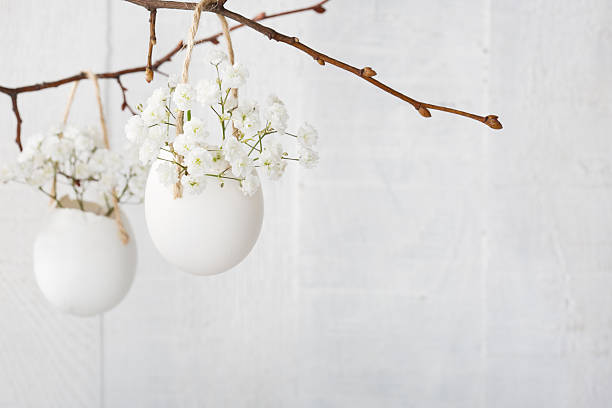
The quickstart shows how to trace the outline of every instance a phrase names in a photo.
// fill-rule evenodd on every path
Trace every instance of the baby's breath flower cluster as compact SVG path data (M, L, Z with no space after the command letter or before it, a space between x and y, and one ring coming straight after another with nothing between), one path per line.
M16 162L0 167L0 184L11 181L24 183L36 188L57 202L58 207L62 206L58 191L62 189L68 191L68 196L78 203L81 210L85 210L85 200L96 202L106 208L107 214L113 211L112 191L115 190L119 202L142 202L148 167L139 161L137 147L128 145L121 153L116 153L104 147L101 135L94 129L80 129L69 126L61 126L33 136L26 140L23 151L19 155Z
M201 80L196 84L178 83L172 77L166 87L155 90L144 106L139 106L140 114L133 116L125 126L126 137L133 143L139 146L139 158L144 165L157 160L163 161L157 166L157 175L162 184L169 186L180 181L186 194L199 194L205 189L207 180L217 180L222 187L227 180L239 183L242 192L247 196L255 194L261 186L256 169L260 170L271 179L278 179L283 175L288 161L297 161L306 168L312 168L318 162L318 154L312 149L318 140L317 130L305 123L294 134L287 131L289 118L284 103L275 96L270 96L263 107L253 101L241 98L238 104L233 92L245 84L248 74L247 68L240 64L231 65L225 53L213 50L208 57L208 61L216 73L215 80ZM296 146L294 154L290 155L282 145L282 138L292 139ZM175 129L179 111L184 112L183 132L177 135ZM207 124L219 123L218 137L212 137L209 133ZM198 107L207 117L195 115Z

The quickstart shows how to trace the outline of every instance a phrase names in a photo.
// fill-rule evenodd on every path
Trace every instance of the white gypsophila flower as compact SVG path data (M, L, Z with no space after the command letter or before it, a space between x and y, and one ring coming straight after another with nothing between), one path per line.
M139 145L129 142L124 144L121 154L122 160L127 167L131 167L136 166L140 167L139 160Z
M41 145L34 142L32 142L25 145L22 152L20 152L17 158L17 162L21 164L26 164L35 167L42 165L46 159L40 150L39 145Z
M64 138L67 138L72 140L76 140L76 138L84 134L77 128L69 125L67 125L62 128L61 133Z
M206 59L210 64L214 65L218 65L228 60L228 57L226 53L218 49L211 49L208 53Z
M41 145L40 149L44 156L49 159L56 162L62 162L67 161L73 152L74 145L72 140L65 138L60 138L54 134L46 137L43 141Z
M146 185L147 177L147 171L141 171L131 177L128 182L128 188L130 192L136 201L140 202L143 198Z
M95 147L95 143L93 139L86 135L81 133L74 136L74 147L76 151L79 156L83 155L83 154L91 152Z
M142 113L141 117L145 125L148 127L160 124L169 120L169 113L164 105L148 105Z
M45 159L40 150L41 145L45 138L45 135L39 133L32 136L26 139L23 145L23 150L19 154L17 158L18 163L26 163L37 162L37 164L42 163Z
M188 156L189 152L198 147L203 147L203 141L201 138L197 138L192 134L186 134L184 133L177 136L173 143L173 147L175 152L182 156Z
M193 137L193 139L201 143L208 137L208 133L205 128L203 121L195 117L192 117L191 120L186 122L183 127L184 134L189 137Z
M174 164L170 163L161 163L156 169L159 181L162 185L166 186L170 186L174 184L178 181L178 172L177 168Z
M75 164L74 169L74 177L80 180L84 180L88 179L94 175L94 174L92 167L87 163L83 162L79 162Z
M258 176L255 171L251 171L241 182L241 190L245 196L251 196L255 194L258 190L260 186L260 181Z
M236 158L235 160L231 161L231 168L232 174L236 177L244 177L248 174L250 174L253 169L253 161L246 153L240 157Z
M197 83L196 90L196 98L199 103L204 107L208 108L208 106L214 105L220 102L221 96L221 91L218 84L214 81L202 80Z
M267 101L267 105L265 111L265 116L266 121L270 122L271 126L277 131L281 134L283 134L287 128L287 124L289 117L284 104L279 98L274 95L270 95Z
M176 136L175 140L173 142L173 147L174 151L180 155L185 156L186 156L191 149L192 147L189 142L188 138L184 133Z
M174 74L170 74L167 81L168 88L172 89L176 87L179 81L178 75L173 73Z
M182 177L181 181L183 188L186 194L191 195L196 195L201 193L205 189L206 185L206 176L200 176L189 175Z
M129 119L124 128L126 137L130 142L136 144L140 144L146 136L148 132L148 126L144 122L142 118L138 115L134 115Z
M190 84L186 83L181 83L176 86L173 96L173 101L177 108L183 111L187 111L192 109L193 102L196 98L196 92Z
M246 80L249 75L248 69L244 65L239 63L235 63L234 65L228 65L223 69L222 76L222 84L224 89L233 88L238 88L245 84Z
M286 167L286 163L283 159L284 153L283 148L281 144L273 144L275 145L266 146L263 151L260 157L261 163L265 170L266 175L272 180L279 179L284 173Z
M164 143L164 138L165 136L162 128L158 126L154 126L149 129L147 136L141 146L139 152L139 158L141 163L145 165L150 163L154 159L156 158L159 152L161 147Z
M305 168L311 168L315 167L319 160L319 156L318 153L310 148L301 146L299 153L299 161L301 165Z
M147 138L141 146L139 152L139 156L140 162L144 165L148 164L156 158L159 152L161 147L160 143L153 139Z
M163 107L167 105L170 97L170 90L166 87L161 87L154 90L151 96L147 99L146 103L147 107Z
M316 130L312 126L307 123L303 123L300 127L297 132L297 140L302 146L307 147L312 147L317 143L318 139L318 134Z
M7 164L3 164L0 168L0 183L6 183L13 180L14 179L16 175L15 173L14 166Z
M98 182L98 189L105 191L110 193L117 185L118 181L118 178L116 174L111 172L102 173Z
M219 173L230 167L229 163L225 160L223 152L220 150L211 152L210 151L212 159L211 168L211 172L215 173Z
M225 141L222 148L225 160L231 163L231 162L242 159L243 157L247 155L243 147L243 144L239 142L236 138L232 137L228 137Z
M116 173L120 172L123 166L122 157L117 152L105 149L104 164L105 172Z
M36 187L40 187L52 180L54 172L53 166L49 163L45 163L45 164L39 167L32 169L26 177L26 182L30 185Z
M106 149L97 149L91 156L88 162L89 167L91 172L96 173L101 173L105 171L106 159Z
M234 126L246 134L256 132L260 125L259 110L257 103L254 101L244 100L240 102L238 107L232 114L232 121Z
M192 149L186 157L185 163L187 167L188 174L200 176L205 174L212 166L212 156L206 149L199 147Z
M91 139L96 147L103 147L105 146L101 130L94 126L88 126L81 129L77 129L77 132Z

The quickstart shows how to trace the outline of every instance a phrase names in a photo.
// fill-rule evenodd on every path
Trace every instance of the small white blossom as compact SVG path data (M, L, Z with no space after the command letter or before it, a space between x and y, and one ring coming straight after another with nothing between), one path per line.
M205 128L203 123L199 118L192 117L191 120L185 123L183 129L185 134L191 137L196 141L201 142L208 137L208 133Z
M157 168L157 172L158 178L161 184L165 186L169 186L175 184L178 180L178 169L174 164L165 162L160 164Z
M159 126L150 128L147 136L140 148L139 155L140 160L142 164L147 164L151 162L159 153L160 149L164 142L164 135L163 131Z
M172 89L177 87L178 81L178 76L175 74L170 74L168 78L167 85L168 83L168 88Z
M214 65L218 65L228 60L228 57L226 53L218 49L212 49L208 52L207 56L207 60L210 64Z
M166 109L165 105L150 105L145 108L141 115L143 121L146 126L153 126L168 121L169 117L169 113Z
M232 137L227 137L223 146L223 151L225 159L230 163L236 161L240 160L248 154L243 147L243 144L239 142L236 138Z
M201 139L196 138L193 134L188 134L184 133L177 136L173 143L173 147L175 152L182 156L187 156L191 150L201 146Z
M63 162L68 160L71 155L73 151L74 146L72 140L64 138L60 138L56 135L51 135L45 139L40 148L42 153L48 158L56 162Z
M260 181L258 176L255 171L251 171L241 182L241 189L244 195L251 196L255 194L258 190L260 186Z
M212 166L212 156L206 149L199 147L192 149L186 157L185 163L187 167L187 171L192 175L196 175L200 176L205 174Z
M135 115L130 118L125 126L125 135L129 141L136 144L140 144L146 136L148 132L148 126L144 122L142 118L138 115Z
M212 105L219 103L221 96L221 91L217 83L213 81L202 80L197 83L196 89L196 99L202 106L207 108Z
M191 195L196 195L201 193L205 189L206 185L206 176L197 176L189 175L182 177L181 182L184 190L186 194Z
M238 88L245 84L246 80L249 75L248 70L243 64L237 63L232 66L228 65L222 72L222 84L225 89L232 88Z
M143 199L146 185L147 177L147 172L141 172L129 178L128 185L129 190L136 200L139 202Z
M261 163L263 166L268 177L273 180L278 179L283 175L286 167L286 161L283 160L284 152L281 144L277 144L265 147L260 157Z
M196 98L196 92L190 84L181 83L176 86L173 96L173 101L177 108L182 111L186 111L191 110L193 106L193 102Z
M87 135L79 133L81 134L76 135L74 139L74 147L78 155L86 154L92 151L95 147L95 143L93 139Z
M319 157L318 153L311 149L306 147L302 147L299 152L299 161L302 166L306 168L312 168L318 163Z
M37 187L41 187L52 179L54 172L54 168L50 163L46 163L46 164L37 168L33 169L30 173L26 178L26 182L32 186Z
M301 146L310 148L316 144L318 140L318 134L316 130L310 125L305 123L298 129L297 136L297 140L301 145Z
M268 102L267 106L265 110L265 119L270 122L271 126L281 134L284 133L287 127L287 124L289 117L284 104L279 98L274 95L270 95L268 98Z
M0 168L0 183L6 183L9 181L13 180L15 177L15 173L14 166L12 166L8 164L3 164Z
M237 109L232 114L232 121L234 126L246 134L251 133L256 133L260 125L259 110L258 106L256 102L246 100L248 101L241 101Z
M74 172L74 176L78 179L81 180L85 180L93 176L94 173L92 168L88 163L82 162L78 162L75 166Z
M170 93L169 88L161 87L154 90L153 94L147 99L147 107L163 107L167 105L170 97Z
M243 177L250 173L253 169L253 161L246 153L240 157L236 158L235 160L231 161L231 168L232 172L235 177Z

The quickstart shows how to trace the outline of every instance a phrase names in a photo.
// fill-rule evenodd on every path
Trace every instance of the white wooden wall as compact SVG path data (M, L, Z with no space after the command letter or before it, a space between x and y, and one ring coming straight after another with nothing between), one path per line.
M285 99L296 124L305 119L315 124L320 131L322 160L316 171L291 171L282 183L265 183L266 218L261 238L250 257L232 272L209 278L188 276L163 263L147 235L142 208L130 209L140 251L140 266L134 286L123 303L102 318L82 319L59 315L46 304L34 283L30 248L46 207L46 199L20 186L0 186L0 407L609 407L612 394L612 137L608 128L612 111L612 4L607 0L350 1L332 0L325 15L311 13L268 22L272 26L358 66L371 65L385 82L418 98L482 113L499 113L506 129L496 133L477 123L435 112L430 120L421 119L411 107L332 67L321 68L308 57L244 29L234 35L237 57L251 66L250 94L261 97L273 90ZM99 71L144 63L148 33L146 11L118 0L53 2L0 0L0 84L11 86L57 78L87 68ZM60 120L68 86L20 97L26 135ZM184 37L191 17L185 12L159 11L157 56ZM14 159L14 122L8 98L0 96L0 160ZM227 5L248 15L306 5L308 0L272 0L257 2L230 0ZM116 144L120 143L127 114L119 111L120 96L114 83L105 83L106 105ZM83 84L72 118L81 125L96 122L91 86ZM125 80L132 103L144 99L150 89L139 74ZM200 32L209 33L218 29L216 17L206 16ZM178 72L180 58L164 70Z

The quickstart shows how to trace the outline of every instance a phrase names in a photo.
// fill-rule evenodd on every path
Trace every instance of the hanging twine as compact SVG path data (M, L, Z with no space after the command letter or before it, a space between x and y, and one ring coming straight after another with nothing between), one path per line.
M107 127L104 115L103 106L100 91L99 83L96 75L91 71L84 71L87 77L93 82L94 86L95 94L98 107L104 143L106 148L110 150L110 146ZM129 236L121 219L117 194L115 189L113 187L112 194L112 201L114 209L113 212L114 219L117 225L119 236L123 244L127 244L129 240Z
M65 110L62 123L62 131L57 135L61 139L63 136L63 132L67 123L70 111L75 95L77 89L80 81L75 81L71 89ZM50 195L51 196L49 204L52 206L56 205L57 181L57 174L54 175L52 182L51 190Z
M206 7L212 4L217 4L217 0L201 0L194 9L192 24L190 28L187 43L185 59L184 58L181 82L187 84L188 83L189 77L189 68L196 36L198 29L202 10ZM174 187L174 198L177 199L182 197L181 171L178 168L178 179ZM176 134L178 135L183 133L184 117L184 111L179 111L177 115ZM178 162L182 164L182 159L179 155Z

